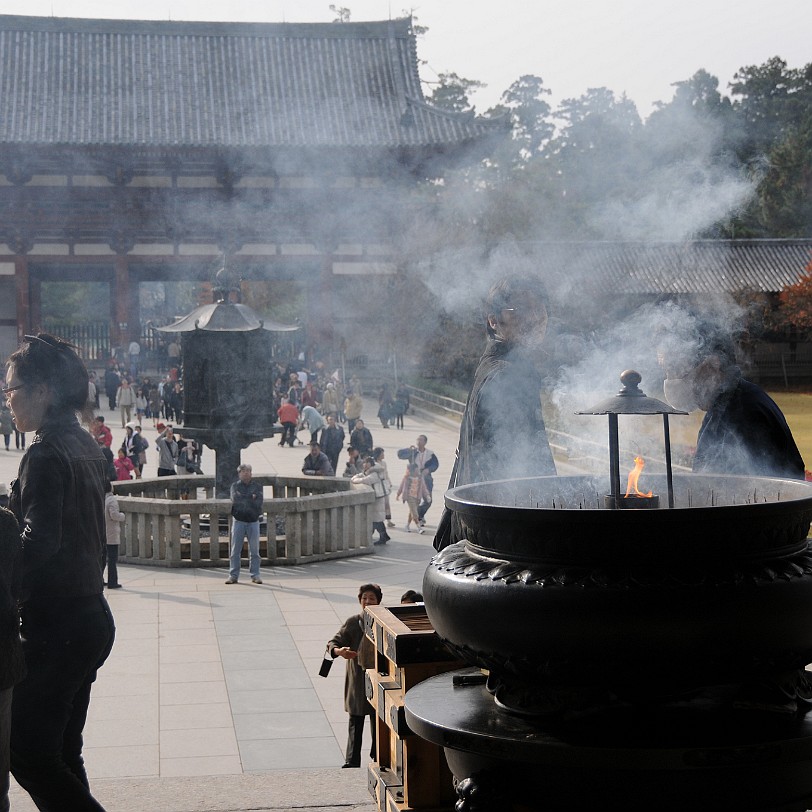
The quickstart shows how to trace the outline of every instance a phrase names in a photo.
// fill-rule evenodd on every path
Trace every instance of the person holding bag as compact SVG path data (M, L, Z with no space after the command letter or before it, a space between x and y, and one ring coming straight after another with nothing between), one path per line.
M383 592L378 584L362 584L357 595L362 611L348 618L327 645L327 651L332 658L343 657L346 661L346 668L344 690L344 701L345 709L349 716L348 738L343 768L360 768L364 720L368 717L370 721L370 729L372 740L370 756L375 757L375 711L366 698L364 679L364 671L375 666L375 649L373 643L365 635L363 629L363 614L365 606L381 604Z
M384 468L377 464L371 456L366 456L363 461L363 472L355 475L350 479L353 484L364 484L372 487L376 497L374 505L372 526L374 531L378 530L379 538L372 543L375 545L384 545L390 540L385 524L386 506L386 487L384 481Z

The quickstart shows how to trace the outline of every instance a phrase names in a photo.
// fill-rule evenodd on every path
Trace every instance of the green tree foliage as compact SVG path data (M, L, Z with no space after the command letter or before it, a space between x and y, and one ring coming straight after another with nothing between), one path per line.
M512 132L512 141L517 151L516 160L523 163L536 156L553 135L555 127L551 117L552 109L544 97L550 95L551 91L544 86L543 79L533 75L523 75L502 94L499 106L488 111L489 116L507 116L510 120Z
M457 113L465 113L474 112L474 108L469 99L469 94L476 89L485 88L485 84L479 81L464 78L453 72L447 72L438 74L438 83L434 86L430 98L431 103L446 110Z
M579 207L604 198L608 189L613 194L620 193L637 174L633 165L637 152L636 145L642 123L635 105L624 96L619 99L607 88L590 89L578 99L564 99L556 112L557 118L563 123L558 135L550 144L551 156L557 168L561 186L561 194Z
M329 9L335 16L333 22L342 23L350 22L351 18L351 11L349 8L330 4Z
M809 236L812 231L810 216L812 200L810 145L812 141L812 63L801 69L789 69L784 60L774 57L762 65L742 67L735 75L731 88L735 130L729 138L730 144L757 184L757 194L750 206L731 222L736 236L767 237Z
M102 282L48 282L41 284L41 303L42 313L59 322L86 323L104 321L108 319L110 311L109 286Z
M742 158L746 160L762 153L766 153L804 118L802 84L803 71L788 69L786 62L775 56L762 65L744 67L737 71L730 87L737 116L741 142L739 146Z
M812 127L806 125L790 132L770 152L768 167L759 188L759 219L771 237L786 237L809 236L812 231Z
M403 16L411 19L412 26L412 31L416 37L424 36L428 31L430 27L419 24L417 15L414 12L414 8L409 9L404 9L402 12Z

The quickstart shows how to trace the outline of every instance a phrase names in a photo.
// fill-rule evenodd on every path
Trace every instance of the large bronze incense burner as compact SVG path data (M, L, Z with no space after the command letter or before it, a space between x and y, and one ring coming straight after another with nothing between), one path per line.
M424 578L424 596L434 629L464 659L489 670L497 700L525 713L573 710L572 702L591 703L600 689L602 703L609 694L640 700L710 685L757 682L812 663L812 559L805 541L812 517L812 488L802 482L756 478L677 475L673 479L675 509L603 510L607 480L593 477L554 477L475 484L449 490L445 502L465 527L467 540L448 547L433 559ZM665 487L664 476L648 478L656 489Z
M812 675L804 669L812 660L812 557L807 538L812 518L812 488L805 482L777 478L673 474L670 462L668 418L675 410L638 392L639 375L624 373L624 391L585 413L610 415L609 475L546 477L476 483L449 489L444 500L464 530L464 539L435 554L424 576L423 590L429 619L450 650L479 670L433 678L406 693L406 717L411 730L443 747L458 784L458 811L622 808L630 810L807 810L812 802L812 723L805 719L812 702ZM645 476L647 494L623 493L619 478L617 417L662 415L666 448L666 473Z

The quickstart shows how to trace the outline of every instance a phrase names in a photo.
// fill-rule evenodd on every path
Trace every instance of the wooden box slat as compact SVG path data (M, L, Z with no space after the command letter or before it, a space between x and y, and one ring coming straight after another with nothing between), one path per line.
M365 633L375 645L378 652L396 665L440 661L453 661L453 657L432 628L423 604L407 604L387 607L383 606L370 606L365 608Z
M365 634L376 646L376 668L366 670L365 687L367 698L375 709L377 764L370 767L369 786L380 812L450 812L454 805L453 780L441 748L412 734L405 722L404 699L406 691L427 678L462 666L441 642L431 626L424 605L367 606L364 615Z

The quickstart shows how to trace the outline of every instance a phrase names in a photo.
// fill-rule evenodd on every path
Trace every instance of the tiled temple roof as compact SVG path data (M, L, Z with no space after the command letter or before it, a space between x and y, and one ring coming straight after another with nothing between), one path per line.
M721 291L732 292L747 290L766 293L777 292L797 281L812 260L812 240L767 239L763 240L704 240L679 243L607 242L537 243L533 245L533 255L538 257L538 264L543 272L551 276L587 280L596 292L651 295L668 294L713 294Z
M0 15L0 144L26 145L261 148L285 147L444 148L476 140L494 130L495 122L433 108L423 99L418 72L415 39L409 19L366 23L270 24L161 22L49 18Z

